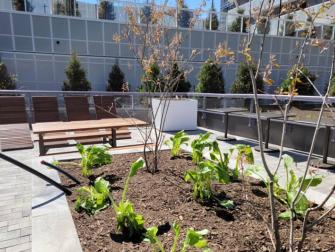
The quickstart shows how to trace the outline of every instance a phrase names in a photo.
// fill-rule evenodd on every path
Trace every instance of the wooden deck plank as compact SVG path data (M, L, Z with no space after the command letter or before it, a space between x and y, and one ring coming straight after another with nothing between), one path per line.
M7 125L1 125L0 136L0 149L3 151L13 150L20 149L33 148L33 142L31 136L30 130L28 124L11 124Z

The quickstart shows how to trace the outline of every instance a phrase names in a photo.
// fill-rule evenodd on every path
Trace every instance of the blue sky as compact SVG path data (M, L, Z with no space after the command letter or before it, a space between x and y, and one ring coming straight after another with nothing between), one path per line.
M189 8L193 9L198 7L202 0L184 0L186 4ZM220 0L214 0L214 4L216 8L216 10L219 10L220 2ZM79 1L93 3L97 3L97 0L81 0ZM205 9L207 9L209 8L211 4L211 0L206 0L206 4L207 2ZM169 0L169 5L175 5L176 0ZM145 3L147 1L145 0L134 0L133 2ZM163 0L155 0L155 1L157 4L162 3L165 1ZM131 0L127 0L130 2L131 2ZM148 1L151 2L151 0Z

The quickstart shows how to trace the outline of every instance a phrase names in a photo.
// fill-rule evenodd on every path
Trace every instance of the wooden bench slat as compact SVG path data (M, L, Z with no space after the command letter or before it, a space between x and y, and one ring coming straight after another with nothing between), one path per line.
M105 131L90 131L86 132L71 132L66 134L59 133L61 134L46 134L43 138L44 142L49 141L62 140L77 139L101 137L109 137L111 136L111 132ZM126 131L121 131L123 132L117 132L117 138L120 137L124 138L125 137L130 137L130 132Z

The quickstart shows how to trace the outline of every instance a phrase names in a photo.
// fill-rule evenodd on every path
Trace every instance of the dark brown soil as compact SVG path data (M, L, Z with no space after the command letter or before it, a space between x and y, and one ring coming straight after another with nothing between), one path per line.
M128 194L128 198L134 203L136 211L145 217L145 227L164 225L168 222L171 226L174 221L178 221L183 230L182 237L184 237L186 229L191 226L197 230L207 229L211 232L207 237L210 248L214 251L271 251L271 245L264 222L256 215L257 210L265 218L269 218L268 202L266 190L255 182L245 182L244 190L241 181L218 187L218 191L224 189L227 197L232 199L237 207L233 210L227 210L213 206L203 206L192 199L192 186L183 180L183 176L186 170L194 167L191 161L186 158L171 160L169 152L161 152L160 171L154 175L149 174L146 170L141 170L132 180ZM146 242L134 243L126 240L117 232L115 215L111 207L93 216L89 216L84 213L77 213L74 209L74 204L76 197L75 193L67 198L82 246L84 251L150 251L150 247ZM129 154L125 155L113 155L113 164L95 169L95 175L104 177L111 182L113 197L118 201L121 195L123 184L131 163L141 156L139 154ZM323 224L315 227L305 244L305 251L335 251L335 212L325 220ZM159 236L168 252L174 239L172 229ZM84 186L88 184L89 180L81 176L79 167L66 165L68 171L80 179ZM286 239L288 235L287 223L281 222L281 235ZM62 176L62 183L71 186L72 182ZM296 228L300 230L302 221L296 220ZM78 187L72 186L72 191Z

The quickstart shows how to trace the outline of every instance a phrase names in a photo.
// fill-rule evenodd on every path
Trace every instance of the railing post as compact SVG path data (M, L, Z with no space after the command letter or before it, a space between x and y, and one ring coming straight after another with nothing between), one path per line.
M210 15L209 24L209 30L212 30L212 11L210 11Z
M283 32L282 36L285 37L286 35L286 21L284 18L283 22L284 20L283 30Z
M243 33L243 28L244 18L245 17L241 16L240 30L241 33Z
M332 29L331 40L334 40L335 38L335 26L332 26Z

